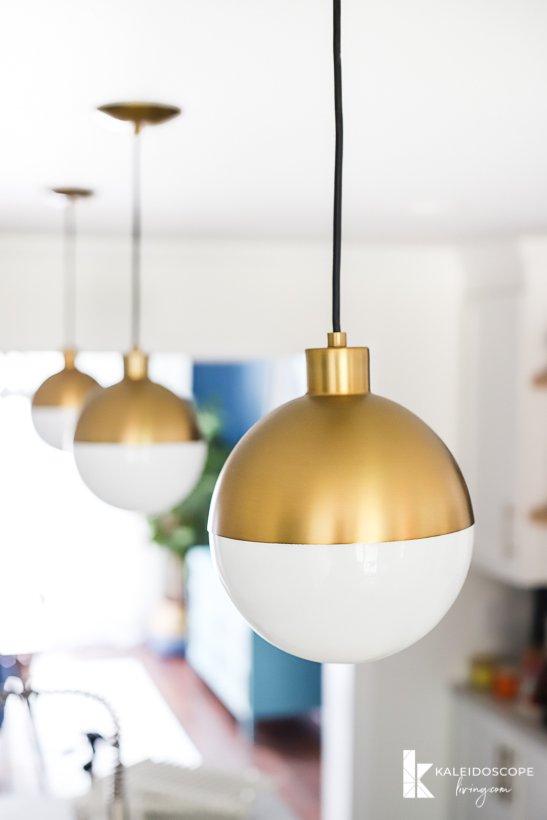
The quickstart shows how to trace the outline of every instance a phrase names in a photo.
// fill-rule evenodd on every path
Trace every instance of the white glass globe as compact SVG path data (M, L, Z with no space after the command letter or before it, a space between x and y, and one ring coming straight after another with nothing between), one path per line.
M169 510L189 494L199 479L205 463L207 448L204 441L173 442L148 444L136 444L81 442L75 441L74 446L74 456L78 470L84 482L94 494L107 503L128 510L138 511L148 514L156 514Z
M216 567L224 586L240 612L257 633L282 650L313 661L349 663L380 659L412 645L436 626L454 603L466 578L471 559L474 526L446 535L414 540L364 544L310 545L249 542L211 535L211 546Z
M39 436L48 444L58 449L71 450L73 442L74 432L80 411L80 407L50 407L33 405L32 410L32 421Z

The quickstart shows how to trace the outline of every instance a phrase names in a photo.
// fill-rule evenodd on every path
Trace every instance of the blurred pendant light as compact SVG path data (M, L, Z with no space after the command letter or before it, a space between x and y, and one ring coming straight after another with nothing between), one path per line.
M427 425L400 405L369 392L369 349L348 347L340 325L340 273L343 122L340 47L340 0L334 0L334 59L336 139L333 276L333 332L328 334L328 347L307 350L308 394L275 410L251 428L232 452L217 482L210 511L209 528L215 565L233 602L254 629L279 648L308 659L327 662L360 662L390 655L416 642L440 621L461 591L470 563L473 538L473 512L466 484L449 450Z
M151 381L148 375L148 356L140 349L141 243L140 145L142 126L160 124L178 115L179 108L157 104L123 103L102 106L99 110L108 115L134 124L134 182L132 280L132 348L124 358L124 377L122 381L104 390L87 404L78 422L75 435L74 452L77 467L85 483L102 500L117 507L147 513L163 512L188 495L199 479L205 462L206 446L201 438L193 406L164 387Z
M66 199L64 238L65 271L64 292L64 325L65 343L64 356L65 364L62 370L46 379L36 392L32 401L32 418L36 431L45 442L59 449L72 449L74 429L82 407L92 391L98 388L97 382L90 376L80 371L76 366L75 338L76 334L76 204L78 199L91 197L92 190L76 188L56 188L52 191Z

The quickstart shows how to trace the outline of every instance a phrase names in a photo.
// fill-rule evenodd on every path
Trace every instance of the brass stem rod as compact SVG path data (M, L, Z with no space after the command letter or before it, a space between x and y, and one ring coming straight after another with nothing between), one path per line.
M76 334L76 233L77 229L76 222L76 197L67 196L65 210L64 243L64 347L75 350Z
M141 301L141 239L142 235L141 204L141 130L140 123L136 122L134 131L133 144L133 197L132 220L132 282L131 286L132 292L131 343L133 347L138 347L140 343Z

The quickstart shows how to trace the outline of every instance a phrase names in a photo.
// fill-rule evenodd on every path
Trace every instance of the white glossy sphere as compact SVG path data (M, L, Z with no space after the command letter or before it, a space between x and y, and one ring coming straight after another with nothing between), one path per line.
M45 406L33 405L32 410L32 421L39 436L48 444L58 449L71 450L73 445L74 432L80 411L79 407Z
M130 444L74 442L74 455L77 468L84 482L94 494L107 503L127 510L138 511L148 514L155 514L169 510L188 495L199 480L205 463L207 447L202 440L176 443Z
M314 545L244 542L211 534L211 546L219 575L234 604L253 629L271 643L288 652L307 659L322 662L356 663L386 657L408 647L423 637L435 627L451 607L463 586L471 560L474 526L446 535L415 540L368 544Z

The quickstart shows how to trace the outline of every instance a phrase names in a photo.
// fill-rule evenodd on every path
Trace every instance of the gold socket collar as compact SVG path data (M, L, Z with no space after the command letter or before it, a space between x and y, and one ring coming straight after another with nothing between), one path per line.
M146 379L148 376L148 357L139 347L133 347L124 357L124 377L132 381L138 381Z
M369 349L364 347L347 347L346 334L342 332L328 333L328 348L306 349L308 396L327 396L360 395L366 394L370 391L369 372Z
M76 350L72 348L66 348L63 353L64 353L64 357L65 369L70 370L74 370L76 361Z

